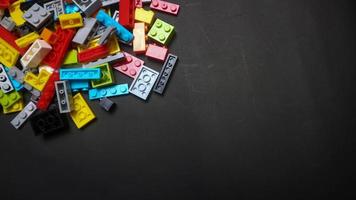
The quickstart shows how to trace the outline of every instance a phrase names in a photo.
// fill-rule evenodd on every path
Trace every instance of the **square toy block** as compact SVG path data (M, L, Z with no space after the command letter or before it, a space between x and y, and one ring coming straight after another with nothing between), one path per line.
M128 84L118 84L120 85L107 86L109 87L102 88L98 88L90 89L89 92L89 99L91 100L98 99L102 98L107 97L119 96L128 94Z
M7 72L9 78L13 86L16 91L19 91L23 89L23 85L12 77L9 73L10 69L8 67L4 67L6 72Z
M109 39L108 43L106 45L109 49L109 54L113 55L121 51L120 48L119 43L118 43L116 35L112 35ZM90 40L84 47L84 45L80 46L77 47L79 53L86 50L99 46L99 42L100 38Z
M52 49L51 45L49 45L46 41L38 39L33 43L25 54L20 60L20 61L22 65L25 69L29 67L30 68L36 68L41 62L48 54Z
M143 66L140 71L138 75L134 80L130 87L129 92L142 99L145 100L147 99L158 77L159 73L145 66Z
M162 47L155 45L149 44L145 55L150 58L154 59L158 61L164 61L168 52L168 49L164 47Z
M24 20L27 22L37 30L41 29L50 19L51 17L51 13L50 13L45 9L38 4L36 3L26 11L23 16Z
M100 99L99 104L101 107L107 111L110 111L115 105L115 103L109 99L105 97L105 98Z
M144 61L130 54L125 52L124 54L126 59L120 62L116 63L114 68L124 74L132 78L136 78L137 75L144 63Z
M35 135L46 134L54 133L58 131L66 129L69 127L67 118L65 115L61 115L56 107L57 106L51 106L49 110L48 111L44 111L31 117L30 122L32 128L35 134Z
M169 14L176 15L177 15L179 10L180 6L177 4L172 3L160 0L152 0L150 7L152 9L164 12Z
M101 8L102 4L103 3L99 0L72 0L74 4L76 4L83 12L88 18L90 16L99 9Z
M42 71L41 69L38 75L39 76L37 76L31 72L28 72L25 74L24 81L36 89L40 91L42 91L45 86L51 75L51 73L44 69Z
M4 27L6 29L11 32L12 31L13 31L16 25L13 21L11 17L6 17L6 16L0 21L0 25Z
M153 25L150 30L148 34L148 37L164 45L168 45L169 41L170 41L174 34L174 26L171 25L159 19L156 19L155 23Z
M57 17L62 14L65 14L64 7L64 5L63 0L53 0L49 2L43 4L44 8L45 9L49 12L52 12L54 14L54 18L55 20L59 18Z
M114 77L111 69L108 63L106 63L101 65L93 67L94 68L100 68L101 70L101 78L98 80L92 80L91 83L92 87L95 88L106 86L112 84L114 81Z
M17 61L19 56L19 52L0 37L0 52L2 52L0 55L0 62L7 66L11 66L10 67L15 65ZM2 37L1 33L0 34Z
M79 54L78 52L78 61L81 63L86 63L94 61L107 56L109 55L109 50L107 46L105 45L101 45L103 46L99 46L83 51L82 50Z
M16 25L16 26L20 26L24 24L25 22L25 21L22 17L24 13L23 12L20 7L20 4L25 0L19 0L15 2L10 5L8 11L9 9L9 13L11 17Z
M130 32L124 27L112 18L102 10L100 10L97 15L96 18L96 19L107 27L114 26L116 29L116 34L122 42L126 43L130 43L133 39L133 36L131 32Z
M17 129L21 127L25 122L37 109L36 105L31 101L25 106L25 107L10 123Z
M149 26L153 23L154 17L154 12L150 10L146 10L142 8L136 8L135 11L135 20L139 22L142 22Z
M153 89L156 93L163 94L165 88L174 69L174 65L175 66L178 59L178 57L172 54L169 54L164 64L163 65L162 69L156 82Z
M63 14L59 15L59 19L60 23L62 29L75 28L81 27L85 24L83 24L83 19L80 13L73 13L69 14Z
M87 80L73 80L71 81L70 82L72 91L74 92L83 91L88 91L89 89L89 81Z
M137 0L120 0L119 7L119 23L125 27L131 29L134 27L135 9L135 1Z
M89 80L96 79L96 80L101 78L101 69L99 68L74 68L70 69L60 69L60 79L63 80Z
M0 65L0 88L2 91L2 92L6 93L10 92L14 90L14 88L9 77L6 72L5 68L1 63Z
M13 91L5 94L1 89L0 92L0 104L1 104L3 108L8 108L14 104L15 103L22 98L20 94L20 93L16 92L18 91Z
M32 44L33 43L38 39L41 37L35 32L32 32L22 37L17 39L16 41L15 39L15 43L21 48L25 48Z
M104 58L98 60L94 62L86 63L88 64L83 64L83 68L87 68L92 67L106 63L112 64L112 63L121 61L121 60L125 59L125 57L123 53L119 52L119 53L112 55L110 55Z
M8 114L22 111L24 107L24 104L23 99L20 99L11 106L7 108L3 108L3 112L4 114Z
M145 32L146 32L145 24L143 23L135 23L135 26L133 30L134 39L133 42L133 50L136 54L143 53L146 51L146 36Z
M89 38L94 34L96 29L97 29L98 23L97 25L97 21L95 18L87 17L89 18L84 18L84 27L80 28L77 32L72 41L77 44L83 45L88 39Z
M55 84L56 93L57 97L58 104L60 113L68 113L72 111L73 109L73 102L71 90L70 85L68 81L56 81Z
M83 97L80 93L79 93L74 96L73 97L74 109L71 113L70 111L70 115L72 119L75 124L79 129L83 127L90 122L96 118L96 117Z
M63 65L71 65L76 64L78 63L77 54L78 54L77 50L73 49L71 49L67 54L64 60Z
M42 89L41 95L37 103L37 108L41 110L47 110L48 107L52 101L55 94L55 81L58 81L59 79L59 75L57 71L54 71L51 76L43 90Z

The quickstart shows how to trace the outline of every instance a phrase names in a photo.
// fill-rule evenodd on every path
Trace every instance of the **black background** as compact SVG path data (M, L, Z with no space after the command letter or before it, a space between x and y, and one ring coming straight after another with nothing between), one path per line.
M0 199L220 199L350 199L355 196L355 126L356 122L355 107L355 2L351 0L224 0L180 0L181 10L178 17L158 14L160 18L176 26L177 34L170 47L171 52L179 56L179 62L164 96L153 94L146 103L132 95L114 98L118 108L112 113L105 113L94 100L90 104L98 119L82 130L77 130L70 119L70 130L52 137L34 136L28 123L20 130L16 130L8 123L15 115L0 115ZM146 60L146 66L159 70L161 64ZM115 71L118 83L126 83L129 79Z

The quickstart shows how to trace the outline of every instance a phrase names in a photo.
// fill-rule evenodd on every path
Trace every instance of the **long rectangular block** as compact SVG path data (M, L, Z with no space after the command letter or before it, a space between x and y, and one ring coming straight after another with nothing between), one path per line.
M26 121L37 109L36 105L31 101L25 106L25 107L10 123L17 129L21 127Z
M109 63L110 64L114 62L118 62L124 59L125 57L123 53L120 52L114 55L110 55L106 57L93 62L87 63L88 64L83 64L83 68L88 68L92 67L106 63Z
M72 111L73 109L73 102L71 90L70 85L68 81L56 81L55 84L57 99L60 113L68 113Z
M176 4L161 0L152 0L150 7L152 9L164 12L169 14L176 15L178 14L180 6L177 4Z
M38 39L34 42L25 54L20 60L21 63L24 68L36 68L52 49L51 45L49 45L46 41Z
M5 93L6 93L10 92L14 90L14 88L9 77L6 72L5 68L1 63L0 66L0 89Z
M91 100L98 99L102 98L107 97L119 96L128 94L128 84L118 84L120 85L116 85L103 88L98 88L90 89L89 92L89 99Z
M73 68L71 69L60 69L60 79L63 80L85 80L100 79L101 75L101 69L99 68Z
M143 66L140 71L138 75L134 80L130 87L129 92L142 99L145 100L147 99L158 77L159 73L145 66Z
M163 94L165 88L173 71L175 66L178 59L177 55L169 54L163 66L156 82L153 89L156 93Z
M119 23L125 27L128 28L132 29L134 27L135 15L134 17L135 9L135 1L137 0L120 0L119 7L120 8L119 13Z
M88 39L90 37L94 34L97 27L98 26L97 21L95 18L87 17L89 18L84 18L84 27L80 28L77 32L72 41L77 44L83 45Z

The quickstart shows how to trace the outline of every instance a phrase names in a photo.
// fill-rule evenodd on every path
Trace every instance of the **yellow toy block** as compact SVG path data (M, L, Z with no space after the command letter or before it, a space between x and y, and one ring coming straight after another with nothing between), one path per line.
M154 12L150 10L149 11L142 8L136 8L135 11L135 20L139 22L143 22L148 25L150 26L152 23L154 19Z
M24 78L24 81L30 85L34 88L40 91L42 91L47 82L51 75L51 73L46 70L41 70L37 76L31 72L27 72Z
M117 53L121 51L117 38L115 34L113 34L109 39L107 43L109 49L109 53L112 55ZM82 51L86 50L99 46L98 41L99 43L100 38L96 38L89 41L87 45L83 46L83 45L77 47L78 51L78 53L82 52Z
M69 65L76 64L78 63L77 54L78 54L77 50L73 49L69 51L66 56L64 60L63 65Z
M24 48L28 46L34 42L41 37L35 32L31 32L33 33L30 33L22 37L17 39L16 41L15 39L15 43L21 48Z
M11 106L7 108L3 108L3 113L6 114L18 112L22 111L24 107L24 103L22 98L19 100Z
M19 56L19 52L0 37L0 62L6 66L11 67L15 65L17 61Z
M70 14L63 14L59 15L59 19L60 23L62 29L74 28L78 27L82 27L84 25L83 23L83 19L80 13L72 13Z
M145 28L145 24L140 22L141 23L135 23L134 26L133 33L134 37L133 44L133 51L136 53L144 53L146 50L146 41Z
M16 25L16 26L20 26L24 24L25 22L25 21L22 16L24 15L23 11L20 8L20 4L23 2L25 2L25 0L19 0L13 3L9 6L9 13L13 21Z
M79 93L74 96L73 97L74 110L70 112L70 115L73 121L79 129L81 128L96 118L95 114L92 111L89 106L86 102L83 97L80 93Z

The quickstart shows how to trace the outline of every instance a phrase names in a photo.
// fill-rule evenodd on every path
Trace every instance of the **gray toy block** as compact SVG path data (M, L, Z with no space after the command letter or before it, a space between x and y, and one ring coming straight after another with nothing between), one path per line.
M55 13L54 14L54 19L58 19L58 16L62 14L65 14L64 7L64 5L63 0L53 0L49 2L43 4L44 8L45 9L49 12Z
M113 107L114 105L115 107L115 103L109 99L107 98L104 98L100 99L99 105L104 109L107 111L110 111Z
M5 69L1 63L0 65L0 87L3 92L6 93L10 92L14 90L14 88L11 82L11 81L8 76Z
M98 0L73 0L73 3L77 5L83 12L88 18L90 16L99 9L101 8L102 4L102 2Z
M103 7L112 5L120 2L118 1L120 0L100 0L102 1L102 5Z
M178 59L177 55L169 54L166 59L155 85L153 91L162 95L167 84L175 66Z
M0 23L1 27L2 26L6 29L11 32L12 31L13 31L16 25L13 21L11 17L8 17L4 16Z
M10 123L17 129L21 127L24 123L37 109L36 105L32 102L30 101L24 108Z
M107 43L109 38L110 38L110 37L116 30L116 28L111 26L109 27L107 27L104 32L101 36L98 43L99 45L103 45Z
M106 63L112 64L111 63L120 61L124 59L125 59L125 55L123 53L119 52L119 53L112 55L110 55L104 58L100 59L99 59L96 61L85 64L83 64L82 68L88 68L100 65Z
M97 21L95 18L87 17L89 18L84 18L84 27L80 28L77 32L72 41L75 43L82 45L94 34L97 28L98 24L97 25Z
M22 86L32 94L39 97L41 93L40 91L34 88L28 84L24 82L24 77L25 75L21 70L14 66L15 67L10 68L9 72L8 70L8 75L11 76L17 81L22 84L24 85Z
M158 77L159 73L145 66L142 66L142 67L136 78L134 80L130 87L129 92L140 98L144 100L146 100L150 93Z
M58 102L59 108L60 113L68 113L72 111L73 109L73 102L70 84L69 83L68 81L56 81L55 84L56 93Z
M51 18L51 14L45 9L36 3L25 12L23 16L24 20L37 29L39 29Z

